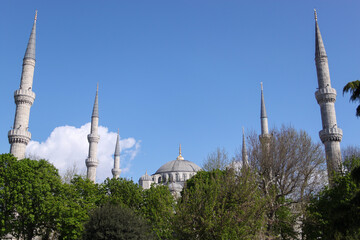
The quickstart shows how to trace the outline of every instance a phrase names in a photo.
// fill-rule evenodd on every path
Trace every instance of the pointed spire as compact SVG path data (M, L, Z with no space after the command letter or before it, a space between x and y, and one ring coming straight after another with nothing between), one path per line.
M118 129L117 138L115 150L114 156L120 156L120 151L119 136L119 131Z
M179 146L179 157L178 155L177 160L184 160L184 159L181 154L181 143Z
M264 98L263 89L263 84L261 81L261 118L261 135L268 134L268 123L266 111Z
M36 25L37 15L37 11L36 9L34 21L32 29L28 43L26 51L24 57L24 59L29 58L35 60L35 55L36 37Z
M267 118L266 110L265 105L263 90L263 84L261 81L261 118Z
M249 166L247 153L246 144L245 138L244 127L242 128L243 132L243 136L242 149L242 158L243 166Z
M99 117L98 106L98 90L99 86L97 83L97 88L96 93L95 100L94 104L93 109L92 117Z
M323 57L327 57L327 56L324 45L320 31L318 24L317 18L317 14L316 9L314 9L315 27L315 59Z

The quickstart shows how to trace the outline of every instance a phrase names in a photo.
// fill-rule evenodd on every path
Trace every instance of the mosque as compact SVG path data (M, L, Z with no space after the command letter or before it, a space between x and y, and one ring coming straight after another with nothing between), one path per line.
M315 98L320 106L322 123L322 129L319 133L320 138L325 147L327 165L329 180L335 172L341 171L341 156L340 143L342 139L342 130L337 127L336 115L335 111L336 91L331 85L327 56L318 24L316 12L315 10L315 61L317 73L318 84L318 88L315 94ZM32 29L25 54L23 60L20 88L14 92L14 96L16 107L15 117L13 127L8 133L8 139L11 146L9 152L19 159L25 158L25 149L31 138L31 134L28 130L29 122L30 109L35 99L35 94L32 90L33 77L35 66L36 24L37 18L36 12ZM193 162L184 159L181 152L181 144L179 150L179 154L176 159L166 163L159 168L154 174L148 176L147 172L139 179L139 183L144 189L148 189L153 184L157 185L161 184L169 186L170 191L177 197L184 186L185 181L195 175L201 168ZM97 152L97 145L100 139L98 132L99 113L98 108L98 87L97 87L91 119L91 129L88 136L89 148L88 157L85 161L87 169L87 178L94 182L96 178L96 170L98 165ZM265 106L263 88L261 84L261 129L260 140L267 142L271 137L268 128L268 121ZM120 167L120 157L119 132L115 144L114 163L114 167L111 171L114 178L119 178L121 172ZM242 161L242 165L248 165L245 141L245 137L243 133Z

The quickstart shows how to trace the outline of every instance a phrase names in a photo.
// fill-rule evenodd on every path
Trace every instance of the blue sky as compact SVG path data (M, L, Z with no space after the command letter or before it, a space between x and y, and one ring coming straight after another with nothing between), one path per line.
M358 144L359 120L355 116L356 104L349 103L349 95L342 96L342 88L346 83L360 78L360 54L359 1L137 1L1 1L0 29L1 35L0 77L1 81L0 98L2 116L0 122L0 150L4 153L9 151L7 132L13 124L15 109L13 93L19 87L22 63L36 8L38 12L36 62L33 90L37 95L31 110L29 131L38 145L44 144L56 127L63 145L60 151L66 156L52 161L60 168L74 160L83 169L87 150L86 125L90 120L97 82L99 86L100 125L104 127L102 148L106 148L107 160L103 161L98 181L111 174L111 155L115 146L115 133L119 127L124 144L121 166L127 169L121 176L136 180L146 171L153 173L163 164L178 157L178 143L182 143L183 157L201 165L207 154L222 146L232 155L241 144L241 127L245 127L245 132L260 131L260 82L264 82L264 92L270 127L288 125L307 131L315 141L319 141L318 133L321 128L320 110L314 95L317 85L314 57L314 24L313 9L317 8L319 25L328 55L332 85L338 92L336 107L338 125L344 132L342 147ZM80 154L66 143L66 136L75 140L79 138L80 131L84 135ZM40 152L32 152L39 155L47 150Z

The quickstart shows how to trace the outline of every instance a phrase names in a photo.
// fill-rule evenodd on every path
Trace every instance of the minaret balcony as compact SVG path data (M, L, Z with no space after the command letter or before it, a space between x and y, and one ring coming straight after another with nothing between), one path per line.
M315 96L317 100L318 104L331 102L335 102L337 94L335 89L330 87L324 87L326 88L321 88L317 91L315 92Z
M331 128L327 128L320 131L319 134L321 141L324 143L328 141L339 141L339 143L342 139L343 134L342 129L335 127Z
M95 134L88 134L88 136L87 137L89 142L94 142L98 143L100 138L99 135Z
M98 165L98 160L96 158L92 158L88 157L85 162L86 162L86 166L89 167L97 167Z
M27 103L31 105L32 105L35 99L35 93L29 89L28 90L24 89L19 89L14 92L14 96L15 102L16 104Z
M8 132L9 143L23 143L28 144L31 138L31 134L29 131L22 129L13 129Z

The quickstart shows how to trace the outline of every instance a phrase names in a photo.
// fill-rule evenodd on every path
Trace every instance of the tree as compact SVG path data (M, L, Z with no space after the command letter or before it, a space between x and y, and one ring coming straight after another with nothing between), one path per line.
M303 227L304 239L352 239L360 239L360 167L355 167L351 172L347 172L344 176L339 176L335 178L333 186L330 188L327 187L322 191L313 197L307 209L306 216ZM359 162L360 158L356 160Z
M149 189L144 190L137 184L136 184L131 180L121 178L117 179L109 179L109 178L104 181L103 188L106 195L104 199L103 203L110 202L130 209L145 219L152 228L154 232L159 239L169 239L172 235L172 220L174 213L173 211L175 202L167 186L153 186Z
M89 221L85 224L85 228L83 236L84 240L132 240L153 239L151 229L144 219L134 213L131 209L117 205L109 203L95 209L91 214Z
M56 210L61 201L61 179L56 168L51 164L43 159L38 161L27 159L18 160L10 154L4 154L0 156L0 200L1 236L10 233L17 238L29 240L36 236L40 236L44 239L48 239L51 234L56 230L56 219L58 219L58 213Z
M359 102L360 100L360 81L358 80L354 81L353 81L346 84L343 89L343 94L349 92L350 92L351 96L350 97L350 101L355 102ZM359 117L360 115L360 105L358 105L358 107L356 109L356 116Z
M160 239L171 239L173 232L173 222L175 202L174 198L170 192L168 186L163 185L157 186L152 185L150 189L143 190L143 204L141 210L142 215L148 222L152 227L152 229L156 235Z
M141 206L143 202L142 190L140 186L136 184L131 180L129 180L122 178L107 178L104 182L102 187L105 194L105 198L104 198L102 203L109 202L123 206L125 206L133 210L134 212L139 213L141 209Z
M200 171L192 178L187 181L176 209L175 224L176 237L179 239L259 239L264 220L264 206L265 202L261 195L254 175L250 172L242 174L238 174L231 169L222 171L220 170L214 170L210 172Z
M229 157L228 159L228 154L224 148L220 149L219 146L214 152L210 153L204 161L203 166L202 164L202 169L206 171L211 171L216 169L223 170L224 170L229 166L230 162Z
M325 178L326 168L323 150L320 143L313 143L311 139L306 132L302 131L297 132L293 127L283 127L279 130L273 129L267 142L261 141L255 133L249 137L249 158L251 167L257 174L260 187L268 202L267 215L267 232L268 236L276 236L285 239L296 238L297 233L296 228L297 219L304 211L305 205L309 199L312 193L319 191L326 182Z
M101 185L95 184L88 179L84 177L78 176L74 176L70 183L64 183L61 196L62 201L59 204L56 209L59 214L57 221L57 230L56 230L59 240L65 239L70 240L80 239L83 233L84 228L84 224L89 218L89 212L97 207L104 198L104 193L102 190Z

